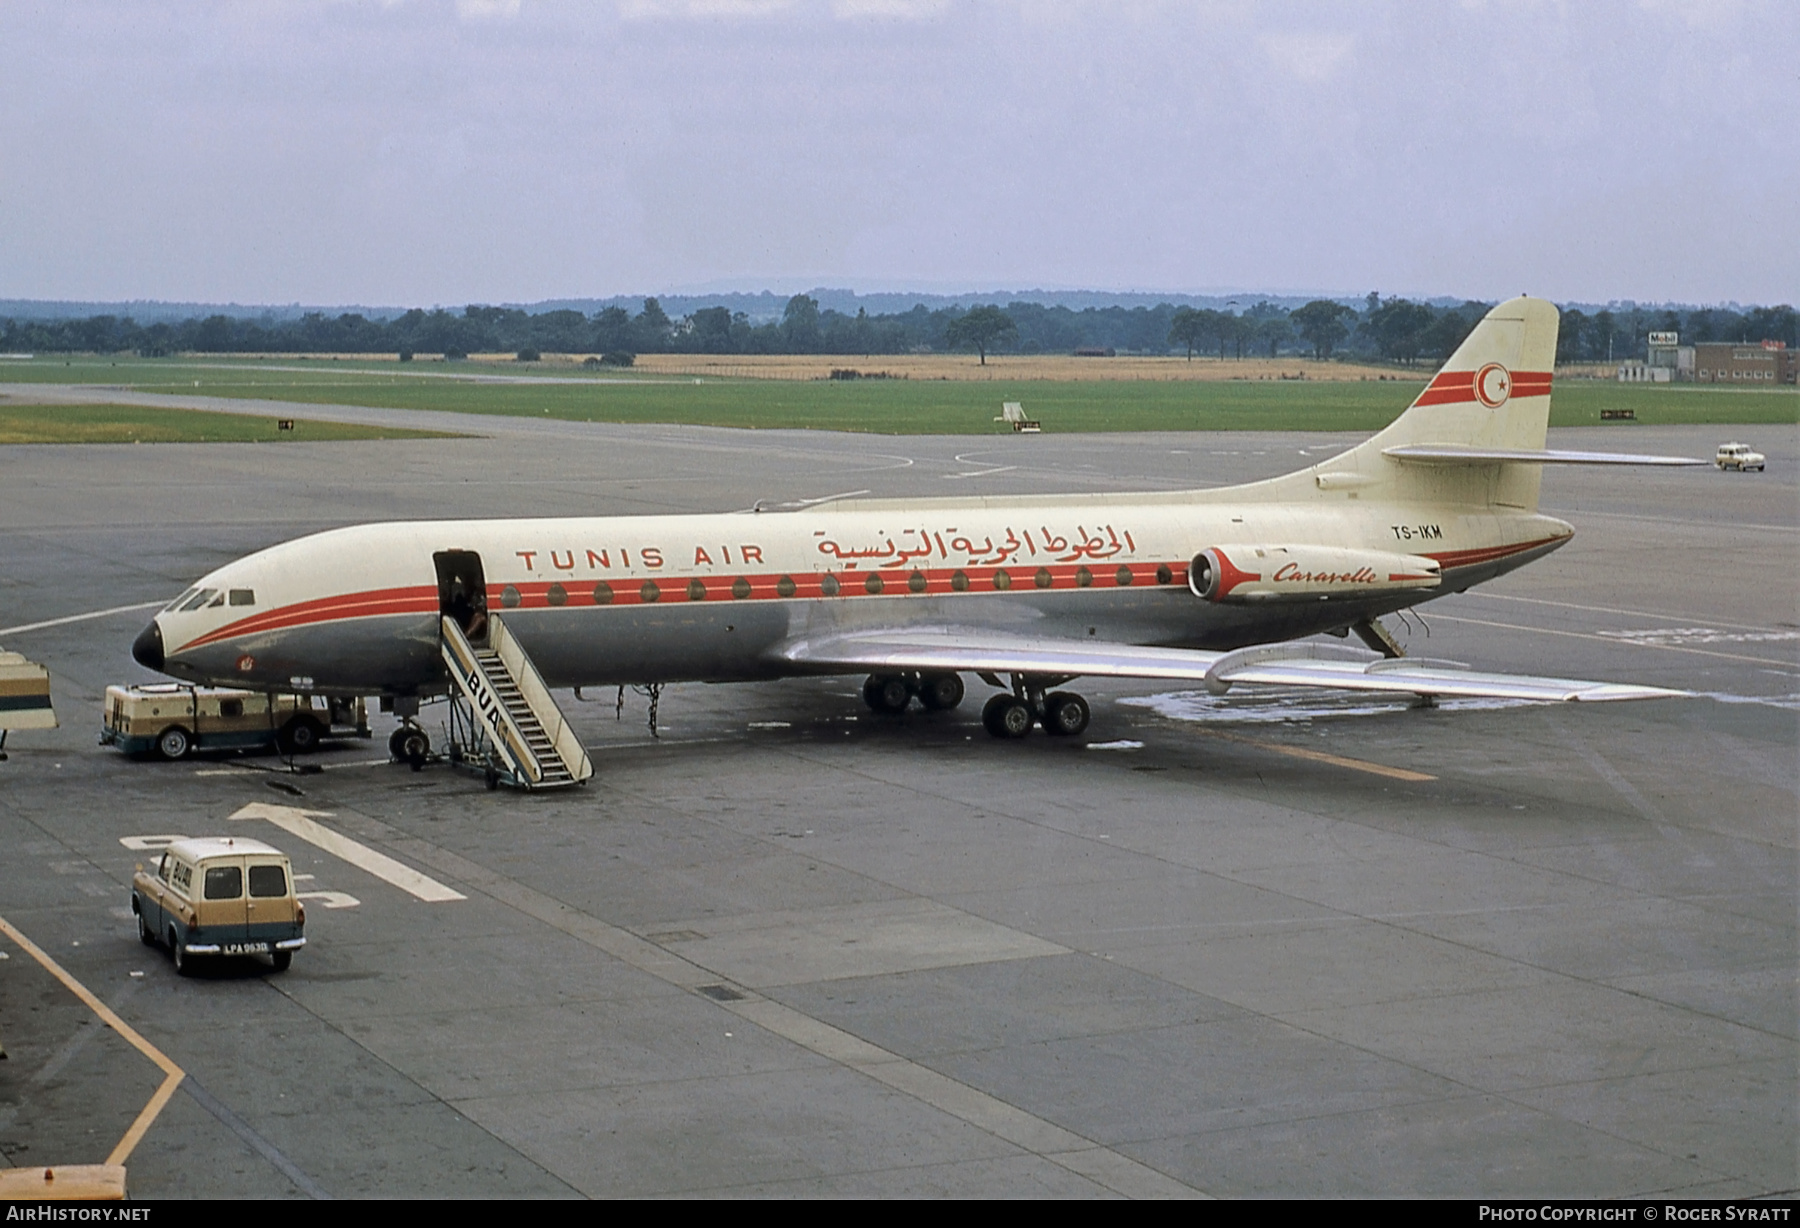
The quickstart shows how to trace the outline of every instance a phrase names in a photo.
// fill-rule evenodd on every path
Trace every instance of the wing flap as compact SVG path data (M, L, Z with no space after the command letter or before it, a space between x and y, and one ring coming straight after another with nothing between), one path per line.
M947 628L941 631L850 633L791 641L779 654L789 664L820 670L964 671L977 673L1142 678L1199 682L1218 695L1237 684L1321 687L1353 691L1432 696L1504 698L1539 701L1605 701L1680 696L1687 692L1647 686L1470 671L1450 662L1390 659L1348 647L1308 642L1267 645L1226 653L1004 635Z
M1356 691L1449 697L1501 698L1540 701L1606 701L1680 696L1683 692L1654 687L1534 676L1476 672L1421 665L1408 669L1401 660L1392 667L1373 671L1349 662L1275 660L1218 672L1215 683L1326 687Z
M830 668L957 671L1111 677L1137 677L1203 681L1208 668L1225 654L1046 638L1017 637L948 630L938 633L927 632L850 634L789 642L779 655L795 665Z

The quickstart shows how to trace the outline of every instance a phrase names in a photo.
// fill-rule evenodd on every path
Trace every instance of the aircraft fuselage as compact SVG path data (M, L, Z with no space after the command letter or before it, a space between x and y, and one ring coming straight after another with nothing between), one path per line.
M155 620L161 659L144 662L187 680L261 689L425 696L445 689L437 623L446 598L434 556L454 550L478 557L487 609L502 614L551 687L696 680L736 681L806 672L777 651L799 638L870 628L949 626L1075 640L1217 650L1309 636L1491 579L1560 546L1573 531L1555 518L1483 507L1362 504L1352 496L1314 505L1225 501L1228 490L1167 495L852 503L784 513L390 523L337 529L275 546L212 572L193 589L218 595L189 610L182 599ZM1422 557L1442 565L1436 587L1311 599L1235 603L1203 600L1189 589L1189 562L1204 548L1294 542ZM140 640L140 661L157 651Z

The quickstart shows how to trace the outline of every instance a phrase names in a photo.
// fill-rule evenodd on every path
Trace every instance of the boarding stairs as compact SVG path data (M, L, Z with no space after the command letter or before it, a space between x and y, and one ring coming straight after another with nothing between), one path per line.
M455 620L441 617L442 654L456 688L471 710L474 722L484 736L479 754L473 757L484 764L490 783L501 781L528 790L565 787L583 783L593 774L592 764L532 662L498 615L487 617L487 646L475 647Z

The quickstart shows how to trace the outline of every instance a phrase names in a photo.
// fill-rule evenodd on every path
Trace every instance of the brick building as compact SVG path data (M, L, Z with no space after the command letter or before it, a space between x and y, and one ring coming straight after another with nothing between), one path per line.
M1795 384L1800 371L1800 351L1788 350L1782 342L1764 341L1760 343L1703 342L1695 345L1692 378L1697 382L1734 384L1766 387L1781 384Z

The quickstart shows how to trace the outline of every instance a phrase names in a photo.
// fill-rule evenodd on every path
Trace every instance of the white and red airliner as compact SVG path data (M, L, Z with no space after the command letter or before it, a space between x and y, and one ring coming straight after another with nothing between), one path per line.
M997 687L983 718L996 737L1083 732L1089 705L1062 685L1080 675L1196 680L1218 693L1237 682L1309 685L1414 695L1605 701L1673 694L1660 688L1491 674L1404 657L1377 621L1383 615L1482 583L1542 557L1570 540L1573 527L1536 510L1544 463L1687 464L1679 458L1545 451L1559 313L1550 303L1522 296L1494 307L1398 420L1363 444L1298 473L1233 488L1169 493L838 501L795 512L385 523L331 530L263 550L211 572L157 615L132 647L140 663L184 680L267 690L392 697L403 716L450 687L439 644L447 618L475 638L495 612L550 687L868 673L864 697L877 710L955 706L969 672ZM1371 648L1298 640L1321 632L1354 633Z

